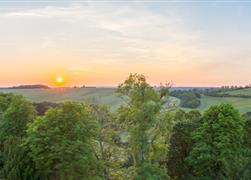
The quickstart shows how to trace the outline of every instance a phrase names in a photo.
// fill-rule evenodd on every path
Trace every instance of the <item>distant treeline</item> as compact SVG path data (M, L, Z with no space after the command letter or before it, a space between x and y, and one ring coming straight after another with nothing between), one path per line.
M201 95L202 94L213 97L228 97L245 98L251 98L251 95L239 94L230 94L227 92L238 90L248 89L251 88L250 86L243 86L245 87L239 86L223 86L220 88L212 88L201 91Z
M201 102L200 102L199 98L201 98L201 95L199 90L194 89L192 90L185 91L179 90L171 91L170 94L170 96L172 96L176 97L180 99L180 106L186 108L198 108L196 107L200 106Z
M24 85L9 87L5 89L49 89L49 87L45 85L42 85L38 84L36 85Z

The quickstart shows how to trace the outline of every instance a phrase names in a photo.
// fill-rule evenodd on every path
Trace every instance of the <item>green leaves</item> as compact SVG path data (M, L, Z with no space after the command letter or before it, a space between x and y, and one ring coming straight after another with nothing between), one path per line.
M28 130L27 144L31 150L30 155L36 164L36 168L48 177L53 177L63 179L77 179L84 176L87 177L98 176L97 169L99 165L99 161L95 157L92 150L92 142L96 134L97 126L92 116L89 108L83 104L79 103L67 102L56 108L48 111L44 117L39 118L32 124L30 126Z
M136 74L131 74L125 82L119 85L117 91L120 95L128 97L128 102L127 106L121 107L118 111L118 117L121 123L123 128L129 133L129 139L128 143L129 149L129 153L133 158L133 165L138 175L133 178L148 179L159 179L162 175L155 172L160 171L160 166L156 163L151 162L158 158L155 156L158 154L157 150L160 150L162 146L157 144L157 140L159 140L160 131L154 128L159 127L159 119L162 107L164 105L163 101L164 97L168 94L168 89L161 88L161 90L157 91L146 82L146 78L142 75Z
M11 101L9 104L7 109L3 112L2 119L0 122L0 140L3 141L10 136L17 136L21 137L25 135L27 126L27 124L33 121L35 117L35 110L32 104L20 96L13 96Z
M34 108L31 103L27 101L22 97L8 94L9 95L0 95L0 101L4 103L1 105L2 111L2 117L0 121L0 146L1 162L3 165L0 170L0 178L8 179L12 180L13 179L29 179L32 177L36 177L36 175L33 162L31 160L27 155L28 150L22 145L25 137L26 137L26 131L28 123L32 123L35 117L35 112Z
M240 116L239 112L230 105L224 104L212 107L201 116L198 111L186 112L182 110L172 111L165 109L168 92L167 86L155 87L150 86L143 75L133 74L118 87L117 92L126 99L126 105L120 107L116 114L111 113L107 107L95 104L89 105L77 102L67 102L53 106L44 114L47 108L43 109L37 118L33 105L22 97L9 94L0 94L0 179L12 180L57 179L63 180L92 179L140 179L155 180L168 179L168 175L174 179L248 179L250 175L250 120L246 120L246 127L244 131L244 122ZM168 174L166 170L166 164L168 168ZM245 144L249 149L245 148Z
M206 111L203 117L203 122L202 126L195 131L193 135L193 139L195 143L189 156L188 160L190 164L193 168L195 174L199 177L205 178L228 179L235 179L235 172L239 169L235 165L241 161L243 157L243 148L244 122L241 118L238 111L234 109L231 105L225 104L220 105L212 107Z
M191 166L187 163L186 159L188 156L194 144L194 142L192 139L192 134L201 124L201 116L199 112L197 111L191 111L187 113L183 111L177 111L175 114L175 118L176 122L177 122L172 131L172 135L170 141L170 145L168 155L167 167L169 176L174 179L192 179L190 178L193 174L192 173Z

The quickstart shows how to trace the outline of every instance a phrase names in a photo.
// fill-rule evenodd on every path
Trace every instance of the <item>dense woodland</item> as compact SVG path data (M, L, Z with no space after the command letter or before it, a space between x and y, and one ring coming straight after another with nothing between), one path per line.
M211 107L202 114L198 111L186 112L182 110L175 110L166 105L170 94L167 86L157 90L149 85L143 75L133 74L117 87L117 92L126 103L113 114L106 105L90 104L79 102L66 102L59 104L47 103L33 104L21 96L10 94L0 94L0 179L13 180L101 180L121 180L125 179L146 180L179 179L224 180L251 180L251 117L247 114L242 115L230 104L223 104ZM200 98L196 95L195 99Z
M186 108L196 108L200 106L201 104L200 100L201 96L201 92L195 89L191 90L185 91L181 90L178 90L172 91L168 94L171 96L173 96L179 98L181 102L180 101L180 106Z

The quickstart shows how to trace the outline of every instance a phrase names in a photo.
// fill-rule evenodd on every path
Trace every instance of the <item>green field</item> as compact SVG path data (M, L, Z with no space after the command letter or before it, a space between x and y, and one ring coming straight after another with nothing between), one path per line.
M77 89L71 88L57 88L53 89L1 89L0 92L20 94L30 100L34 102L41 102L45 101L52 102L62 102L67 100L80 101L86 101L109 105L112 111L116 110L119 106L123 104L122 100L115 92L115 88L75 88ZM216 97L202 96L200 100L201 100L201 105L196 109L203 111L207 109L212 105L223 103L227 103L231 104L242 112L246 112L251 111L251 99L246 98L224 97ZM251 89L242 89L244 90L229 91L228 94L240 94L251 95ZM174 97L170 97L167 104L178 105L180 100ZM186 110L190 110L192 109L183 108Z
M122 99L115 92L115 88L55 88L53 89L0 89L0 92L7 93L12 93L22 95L29 100L33 102L54 102L56 103L66 101L79 101L103 104L110 106L111 110L114 111L121 105L124 103ZM170 97L168 100L168 104L175 105L179 104L179 99L178 99L174 97Z
M202 95L200 99L201 103L201 105L196 109L202 112L209 108L209 107L213 105L217 105L222 103L226 103L231 104L236 108L242 113L249 112L251 112L251 98L231 97L215 97ZM246 88L248 89L235 90L224 92L222 92L222 94L239 95L244 95L251 96L251 88ZM191 110L193 109L187 108L183 108L182 109L187 110Z
M221 103L227 103L231 104L236 108L240 110L240 112L251 112L251 98L247 98L231 97L213 97L203 96L201 100L201 105L199 108L200 110L204 110L208 108L211 105L213 105ZM235 90L231 91L223 92L224 94L235 95L244 95L251 96L251 88L247 88L245 89Z
M224 93L232 95L246 95L251 96L251 88L247 88L245 89L236 90L232 91L224 92Z
M203 96L201 99L201 105L198 109L203 111L204 110L208 108L212 105L214 105L222 103L227 103L231 104L236 108L240 110L240 112L244 113L245 112L251 111L251 99L243 98L225 97L224 98L216 97Z
M61 102L69 100L76 101L86 101L109 105L113 111L114 110L118 107L118 106L122 104L123 102L120 97L118 97L116 93L114 88L60 88L55 88L53 89L1 89L0 92L19 94L22 95L32 102L45 102L43 101L52 102Z

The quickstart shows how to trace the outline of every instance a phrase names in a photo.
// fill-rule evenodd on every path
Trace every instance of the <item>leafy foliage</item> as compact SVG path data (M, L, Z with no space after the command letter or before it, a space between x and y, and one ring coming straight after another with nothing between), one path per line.
M39 177L36 171L35 166L35 165L32 160L28 155L29 149L28 151L27 147L23 146L23 138L12 136L5 140L3 145L4 147L2 152L1 152L3 156L3 166L1 170L1 177L8 180L14 180L12 179L19 180L30 180L39 179Z
M157 118L160 112L162 106L165 102L162 95L168 93L163 93L163 90L160 91L161 93L158 92L152 87L147 83L145 77L142 75L135 74L131 74L127 80L119 86L117 91L123 96L128 96L128 102L127 106L123 106L118 110L119 115L119 119L123 126L129 134L128 147L129 145L129 152L132 157L133 161L133 165L136 169L136 174L137 174L135 178L140 177L141 179L152 178L154 179L156 176L156 170L157 166L151 161L151 152L156 140L152 130L158 125ZM145 173L146 170L149 170L147 176ZM152 169L151 171L148 169Z
M54 108L58 106L58 104L50 102L43 102L39 103L35 103L33 104L38 114L39 115L41 116L45 114L50 108Z
M236 173L241 165L243 158L243 151L244 149L243 144L244 126L244 122L241 118L238 111L234 109L231 105L226 104L222 104L218 106L214 106L210 108L205 113L203 117L203 122L202 126L197 129L193 134L193 139L195 142L194 146L193 146L188 159L189 164L193 167L193 171L195 176L206 179L233 179L237 177Z
M181 100L180 105L181 107L188 108L197 108L201 103L199 99L201 97L200 93L195 90L192 90L186 91L177 90L175 91L170 92L170 95L178 98Z
M174 179L187 179L192 176L191 166L186 162L186 158L187 158L191 150L194 143L192 139L192 134L201 124L201 114L197 111L192 111L188 113L186 113L183 111L178 111L176 114L176 120L180 119L181 117L181 121L178 121L176 125L175 125L173 129L173 133L170 140L170 146L168 156L168 163L167 161L168 172L169 176ZM180 113L183 112L184 114Z
M2 104L1 106L3 111L2 113L2 117L0 121L0 132L1 152L0 150L1 156L1 163L2 165L0 171L0 177L6 179L30 179L31 177L35 177L34 167L32 162L27 155L27 150L22 146L23 140L26 136L26 131L28 123L30 123L34 120L35 116L35 112L34 108L30 102L26 101L23 97L19 96L15 96L10 94L1 96L1 102L6 102L5 106Z
M93 115L99 125L99 127L97 130L97 134L95 139L96 141L94 148L97 159L103 163L102 172L102 177L104 180L117 179L122 178L121 172L121 168L125 162L122 157L124 156L124 149L120 147L119 146L116 141L118 137L119 132L118 125L116 124L114 115L110 112L107 106L101 105L91 104L93 105L90 105L92 112Z
M248 113L243 117L230 105L224 104L212 107L202 115L197 111L176 110L168 104L168 85L162 85L158 88L149 86L144 75L132 74L118 87L117 91L125 102L116 113L111 112L109 107L95 104L85 104L77 102L67 102L59 104L49 103L38 103L32 104L21 96L10 94L0 94L0 179L13 180L47 180L82 179L93 180L97 179L112 180L134 179L139 180L186 179L250 179L251 173L250 117ZM217 90L194 90L182 92L172 92L185 102L194 104L193 100L199 100L200 94Z
M247 148L246 152L246 156L245 160L246 160L243 167L241 169L239 173L239 178L242 179L247 179L251 177L251 120L250 116L244 118L246 119L245 126L245 131L244 144Z
M88 179L97 179L99 176L98 170L99 166L99 162L95 157L92 146L93 137L96 137L97 124L91 115L90 108L80 103L67 102L54 109L51 109L42 117L37 118L35 122L29 126L28 133L27 144L31 151L30 155L35 163L37 168L40 172L40 176L52 179L80 179L85 176Z
M14 97L14 95L9 93L8 94L0 93L0 112L1 114L6 111L6 110L9 106L11 102L13 97Z
M21 96L13 96L11 101L8 107L1 117L3 117L1 121L0 122L0 140L3 141L9 137L10 136L16 136L20 137L24 136L26 132L27 124L33 121L35 117L35 110L31 103L27 101Z

